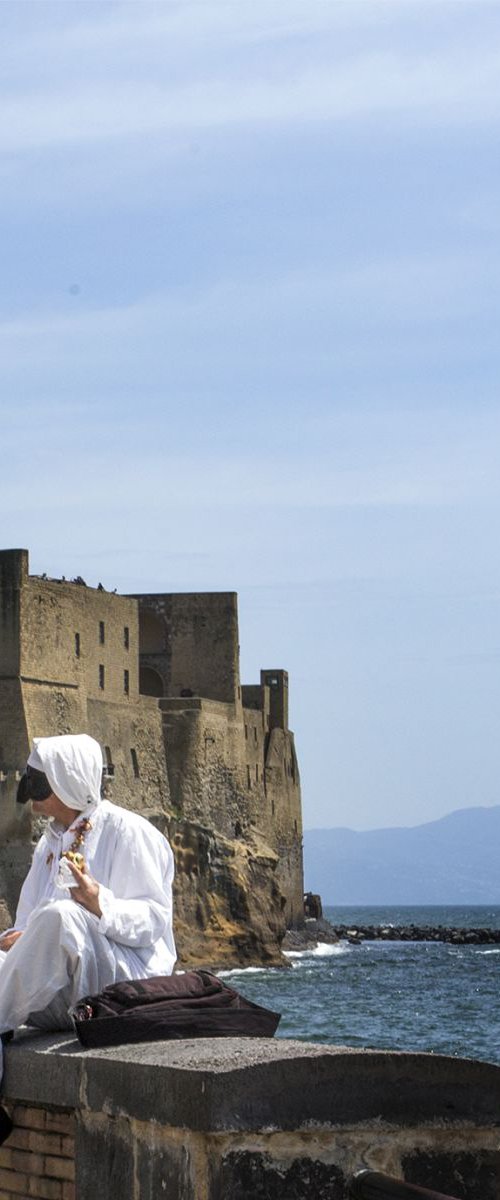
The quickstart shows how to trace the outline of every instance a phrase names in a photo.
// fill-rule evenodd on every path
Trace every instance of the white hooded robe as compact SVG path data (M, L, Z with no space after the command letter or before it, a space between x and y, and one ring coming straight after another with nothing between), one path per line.
M172 973L176 958L172 926L173 855L167 840L143 817L100 799L101 753L98 743L85 735L37 740L29 762L46 773L54 792L69 806L81 810L68 830L52 819L36 847L32 864L22 889L13 928L23 933L7 953L0 952L0 1033L26 1022L45 1028L71 1028L69 1009L84 995L92 994L117 981ZM99 883L100 918L72 899L70 890L56 884L60 858L74 843L76 826L84 819L91 822L80 849L89 875Z

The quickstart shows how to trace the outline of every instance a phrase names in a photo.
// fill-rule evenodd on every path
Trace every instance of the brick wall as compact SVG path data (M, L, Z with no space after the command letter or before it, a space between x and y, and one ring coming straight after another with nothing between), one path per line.
M19 1200L22 1196L26 1200L75 1200L75 1171L74 1114L21 1105L15 1105L9 1109L15 1126L14 1130L0 1150L0 1200Z

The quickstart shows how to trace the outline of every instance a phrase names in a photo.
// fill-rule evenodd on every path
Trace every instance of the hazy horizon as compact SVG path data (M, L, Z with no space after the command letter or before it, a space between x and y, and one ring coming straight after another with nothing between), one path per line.
M304 824L304 832L321 832L322 830L329 831L333 829L342 829L347 831L356 833L375 832L380 829L387 830L413 829L418 828L422 825L435 824L433 823L444 821L449 817L453 817L456 813L471 812L478 810L483 811L500 808L500 804L480 805L466 807L459 809L454 809L435 818L431 818L427 820L409 824L400 823L388 826L371 826L363 828L354 829L347 825L313 826Z

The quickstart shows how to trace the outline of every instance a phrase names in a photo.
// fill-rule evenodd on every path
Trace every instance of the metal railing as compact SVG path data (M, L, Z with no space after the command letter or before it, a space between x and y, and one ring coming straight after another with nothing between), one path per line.
M354 1200L459 1200L453 1196L418 1186L373 1170L365 1169L356 1173L350 1181L349 1196Z

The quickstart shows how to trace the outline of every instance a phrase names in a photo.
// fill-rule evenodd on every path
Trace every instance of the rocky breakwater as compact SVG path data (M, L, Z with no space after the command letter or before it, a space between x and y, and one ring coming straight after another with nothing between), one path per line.
M407 926L399 925L357 925L353 926L339 925L332 925L332 929L338 940L347 939L351 944L368 940L405 941L412 942L442 942L459 945L470 944L500 944L500 929L459 927L455 928L428 925L420 926L412 924Z
M330 922L324 918L306 918L304 925L299 929L288 929L282 943L282 950L286 952L295 951L304 951L314 949L319 943L332 944L340 940L336 931Z
M353 945L359 945L364 941L380 940L385 941L428 942L443 942L457 945L478 944L500 944L500 929L459 927L453 928L440 926L392 925L336 925L323 918L315 920L306 918L305 925L301 930L288 930L284 939L282 948L286 951L304 951L312 949L320 943L329 944L344 940Z

